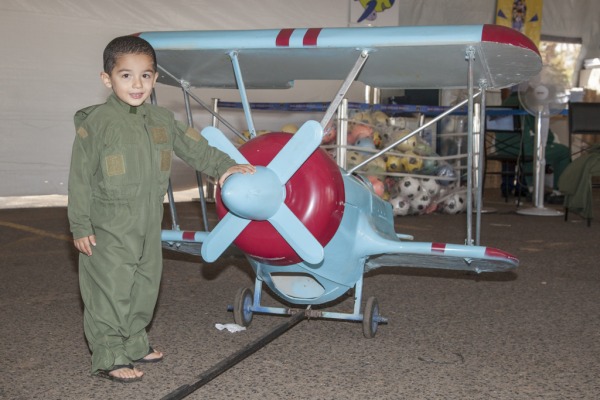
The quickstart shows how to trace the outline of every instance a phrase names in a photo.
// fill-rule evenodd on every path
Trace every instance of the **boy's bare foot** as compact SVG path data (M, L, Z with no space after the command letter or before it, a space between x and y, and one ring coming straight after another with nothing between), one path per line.
M133 366L134 365L128 364L130 365L116 365L112 368L108 370L99 370L96 375L96 376L107 379L124 383L137 381L142 379L144 373Z
M131 368L127 365L126 367L115 369L109 372L108 375L114 378L127 381L132 380L136 380L142 377L144 373L136 368L135 367Z
M162 360L164 356L162 352L156 350L151 347L150 346L150 350L149 354L144 357L140 360L137 361L141 362L145 362L149 363L158 362Z
M150 346L147 355L144 357L134 361L134 362L141 363L154 363L162 361L163 357L164 357L163 353L154 349Z

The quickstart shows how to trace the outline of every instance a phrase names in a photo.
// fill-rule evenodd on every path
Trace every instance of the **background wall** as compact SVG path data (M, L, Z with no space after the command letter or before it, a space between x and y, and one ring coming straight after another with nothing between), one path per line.
M1 0L0 5L0 126L0 197L48 194L66 194L70 154L74 132L72 117L75 111L85 106L103 102L109 93L99 80L104 46L114 37L141 31L170 30L259 29L290 27L348 27L352 0L223 0L219 1L197 0ZM440 25L494 23L496 0L396 0L395 11L399 25ZM581 37L586 49L585 58L600 57L600 3L596 0L544 0L542 34L569 37ZM308 83L299 85L291 91L249 93L250 101L328 101L338 88L337 84L315 86ZM158 85L158 99L160 104L172 109L183 118L180 90ZM278 129L274 124L280 124L271 114L257 119L257 129ZM197 93L207 102L215 95L227 100L238 101L236 92ZM359 86L350 95L361 101L362 92ZM288 115L292 123L306 116ZM201 116L196 126L208 122Z

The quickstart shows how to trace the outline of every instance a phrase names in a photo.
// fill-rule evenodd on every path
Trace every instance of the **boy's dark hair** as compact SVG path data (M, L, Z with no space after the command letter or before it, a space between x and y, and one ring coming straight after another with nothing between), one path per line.
M110 74L115 66L118 57L127 54L142 54L150 56L152 58L154 71L157 70L156 54L152 46L145 40L136 36L122 36L114 39L107 45L103 53L103 64L104 72Z

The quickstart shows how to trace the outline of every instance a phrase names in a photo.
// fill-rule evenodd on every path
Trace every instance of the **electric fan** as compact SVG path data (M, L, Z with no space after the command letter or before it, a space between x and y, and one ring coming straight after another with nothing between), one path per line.
M558 216L564 214L557 210L544 207L544 193L545 171L545 150L549 129L549 122L551 117L560 113L566 108L569 98L568 84L565 78L553 67L545 65L539 74L527 81L520 84L518 88L519 101L525 110L535 118L535 127L534 178L533 203L534 207L519 209L517 213L526 215L547 216ZM524 136L529 132L523 132Z

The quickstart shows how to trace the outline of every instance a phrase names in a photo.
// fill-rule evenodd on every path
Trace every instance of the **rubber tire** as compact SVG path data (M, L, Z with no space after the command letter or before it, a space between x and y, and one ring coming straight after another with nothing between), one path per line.
M379 324L378 320L379 314L379 307L378 302L376 297L369 297L364 308L363 317L363 333L364 337L370 339L374 337L376 333Z
M253 317L253 313L250 309L253 305L253 294L251 288L242 288L237 291L235 298L233 310L234 320L235 323L241 326L246 327L250 326Z

